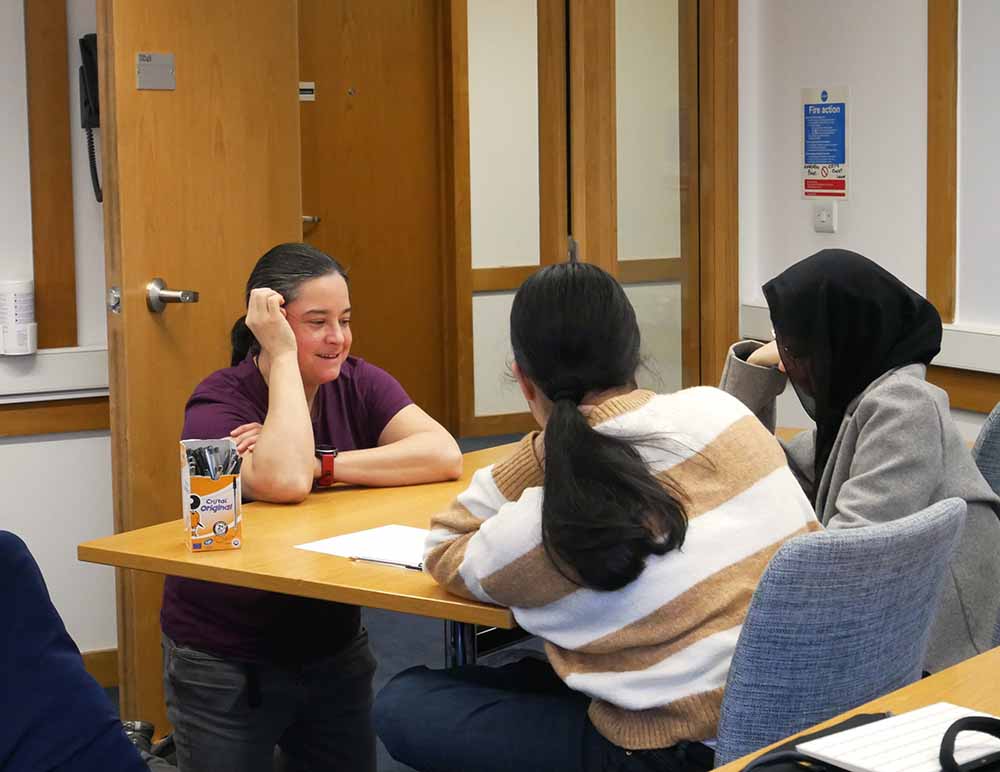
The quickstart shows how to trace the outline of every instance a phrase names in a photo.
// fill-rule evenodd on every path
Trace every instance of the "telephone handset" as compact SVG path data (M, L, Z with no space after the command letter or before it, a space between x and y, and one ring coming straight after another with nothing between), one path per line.
M97 169L93 130L100 127L98 76L97 36L93 33L85 35L79 39L82 64L79 70L81 117L81 126L86 131L92 183L97 202L102 202L103 196Z

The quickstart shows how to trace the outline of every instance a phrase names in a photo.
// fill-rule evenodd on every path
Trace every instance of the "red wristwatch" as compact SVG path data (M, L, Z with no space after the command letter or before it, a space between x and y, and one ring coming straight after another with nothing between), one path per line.
M336 448L329 446L317 446L315 449L315 455L320 460L321 468L321 473L316 483L317 487L328 487L334 485L334 460L338 453Z

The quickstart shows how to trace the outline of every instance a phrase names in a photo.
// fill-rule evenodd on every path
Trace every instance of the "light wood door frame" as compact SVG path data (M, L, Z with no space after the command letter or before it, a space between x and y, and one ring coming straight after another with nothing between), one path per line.
M68 29L65 3L52 3L45 0L24 0L24 28L25 40L33 258L38 344L39 349L77 346L77 326L74 214L71 145L71 128L68 68Z
M718 385L728 349L739 337L739 189L738 184L739 148L738 99L738 0L698 0L698 173L697 177L698 225L700 363L699 383Z
M512 291L539 266L522 266L484 269L472 269L468 53L468 0L447 0L443 36L449 47L443 79L447 99L446 132L449 143L446 168L447 214L454 264L447 277L450 285L446 290L455 332L445 340L455 384L451 394L458 433L462 437L524 433L537 427L529 412L484 416L475 415L473 336L473 296L475 292ZM566 14L564 0L540 0L538 7L539 138L540 266L565 260L568 211L566 196L558 192L567 190L565 45Z
M659 281L679 274L682 288L682 382L685 387L700 384L717 385L728 348L739 336L738 93L738 0L678 0L682 257L674 267L670 258L635 268L617 259L617 186L615 170L616 110L614 83L614 0L569 0L572 46L580 53L571 66L573 145L573 232L580 233L583 258L597 263L627 282L630 272L650 271ZM583 112L577 112L577 103L583 100Z
M617 242L617 119L615 69L616 0L569 0L570 74L570 146L571 168L572 235L577 244L580 260L597 265L615 277L619 274Z
M682 257L621 264L617 254L617 212L614 0L570 0L550 3L541 0L539 10L557 18L560 6L568 10L569 36L574 53L569 73L571 140L569 169L573 231L583 260L595 262L625 282L680 280L682 288L682 385L717 384L726 353L739 334L738 129L738 0L679 0L681 196ZM446 125L451 151L447 168L451 247L455 259L447 294L457 323L447 342L455 383L452 400L461 436L527 431L535 426L527 413L483 417L474 415L472 296L475 291L513 291L533 268L472 269L469 176L467 0L449 0L445 36L450 46L450 67L442 82L450 96ZM549 136L540 153L559 155L558 137ZM540 24L539 45L559 45L557 36L544 36ZM543 250L543 262L563 260L557 249L554 260ZM540 86L543 90L545 66L540 56Z

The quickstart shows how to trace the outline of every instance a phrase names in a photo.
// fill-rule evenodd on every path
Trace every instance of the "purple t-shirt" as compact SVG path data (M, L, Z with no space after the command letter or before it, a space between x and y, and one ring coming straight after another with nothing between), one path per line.
M161 628L173 642L242 661L287 663L306 662L332 653L356 635L361 621L358 607L178 577L167 577L161 613ZM398 382L385 371L358 358L348 356L337 379L319 388L313 428L316 445L331 445L340 451L375 447L384 428L400 410L413 402ZM245 423L265 421L268 404L268 388L251 357L238 365L211 373L195 390L186 406L182 439L207 439L227 437L234 428Z

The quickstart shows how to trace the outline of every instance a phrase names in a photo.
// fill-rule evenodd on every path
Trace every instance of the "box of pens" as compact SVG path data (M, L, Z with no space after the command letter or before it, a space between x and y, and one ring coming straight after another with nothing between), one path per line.
M213 440L185 440L180 442L182 503L189 550L200 552L241 548L242 540L241 495L240 467L242 460L237 452L235 442L229 438Z

